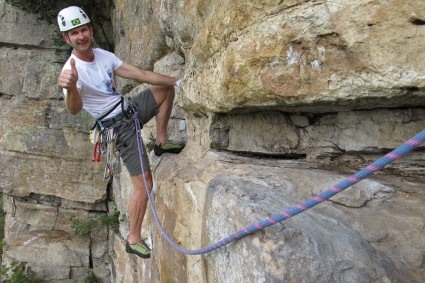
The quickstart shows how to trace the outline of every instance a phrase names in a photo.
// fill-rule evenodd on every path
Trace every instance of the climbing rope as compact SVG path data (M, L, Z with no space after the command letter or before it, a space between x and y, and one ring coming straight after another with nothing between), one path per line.
M292 217L313 207L339 193L370 175L382 169L392 162L412 151L425 141L425 129L417 135L400 146L350 177L333 186L329 189L316 196L281 213L275 215L269 218L254 224L250 225L211 245L197 250L187 250L177 245L168 235L164 229L158 216L146 182L146 177L144 181L151 209L161 231L166 239L176 250L189 255L196 255L210 252L248 235L272 225L276 224ZM137 143L139 151L140 162L142 165L142 171L145 172L143 166L142 157L144 148L140 125L137 112L135 110L133 117L136 127Z

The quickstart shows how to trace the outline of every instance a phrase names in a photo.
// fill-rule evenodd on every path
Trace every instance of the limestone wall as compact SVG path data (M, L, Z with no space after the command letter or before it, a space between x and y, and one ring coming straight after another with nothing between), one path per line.
M241 228L280 212L327 189L425 128L423 63L424 1L160 1L117 1L114 19L116 50L124 59L145 66L153 66L161 56L167 62L178 54L185 60L181 72L188 77L188 82L178 96L178 105L184 109L187 133L187 145L182 154L153 160L156 186L153 194L160 218L166 230L177 243L187 249L199 249L222 239ZM421 282L424 277L424 154L423 149L397 162L382 172L306 213L257 233L204 256L186 256L176 251L165 241L152 217L145 231L153 243L153 260L139 262L139 272L156 282ZM136 280L133 274L128 276L123 282ZM168 64L156 63L156 71Z
M0 94L0 187L4 195L3 206L7 213L2 266L8 268L15 263L21 263L26 267L31 267L43 282L81 282L93 268L98 277L110 281L108 245L108 231L105 226L94 224L90 235L78 235L72 232L72 219L84 220L106 214L108 209L107 204L107 184L102 177L103 165L91 162L93 149L88 139L88 129L92 122L86 113L72 118L64 108L63 97L57 85L57 76L64 62L64 54L54 41L57 26L41 20L35 15L23 12L4 1L0 1Z
M188 143L182 154L151 158L155 187L152 195L160 219L170 237L180 246L192 250L210 245L249 225L281 212L325 190L372 162L425 128L425 69L424 64L425 2L421 0L401 1L345 0L333 1L271 0L263 1L181 1L115 0L111 9L115 53L125 61L166 74L189 78L183 88L178 90L170 126L170 138ZM425 177L425 152L423 147L342 193L306 212L204 255L185 255L170 247L149 211L142 231L153 248L151 260L141 260L125 254L124 241L128 233L127 203L132 194L128 172L116 160L117 173L110 187L102 178L102 164L91 163L92 148L86 137L91 119L85 114L73 117L66 113L56 81L62 59L51 49L48 34L57 27L45 23L36 25L37 19L0 1L1 24L9 27L1 30L0 61L5 68L0 68L0 187L5 194L4 205L7 215L4 262L25 262L46 282L79 282L92 270L106 282L421 282L425 280ZM99 225L87 236L77 236L70 229L72 216L82 218L113 212L116 207L120 212L120 227L115 232ZM119 79L119 85L131 95L144 87ZM153 121L143 129L144 142L149 143L154 133Z

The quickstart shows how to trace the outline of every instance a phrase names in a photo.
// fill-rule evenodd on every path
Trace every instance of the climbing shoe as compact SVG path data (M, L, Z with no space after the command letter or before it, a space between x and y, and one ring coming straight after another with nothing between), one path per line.
M142 258L150 258L150 254L151 250L146 243L142 241L138 243L134 244L129 244L128 240L127 242L126 240L126 252L129 253L134 254Z
M185 146L174 142L166 142L166 143L158 145L155 144L154 148L154 152L156 156L160 156L164 153L174 153L176 154L181 152L184 147Z

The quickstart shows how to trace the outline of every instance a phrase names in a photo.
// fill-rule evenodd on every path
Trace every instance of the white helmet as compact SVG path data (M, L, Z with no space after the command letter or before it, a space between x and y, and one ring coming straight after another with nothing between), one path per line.
M65 32L77 27L83 25L90 23L90 20L86 13L80 8L76 6L71 6L69 7L64 9L59 12L58 17L58 24L61 32Z

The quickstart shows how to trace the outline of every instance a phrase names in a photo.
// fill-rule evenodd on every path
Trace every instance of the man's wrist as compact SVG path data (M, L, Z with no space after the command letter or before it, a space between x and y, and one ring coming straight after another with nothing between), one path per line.
M174 85L175 87L180 88L184 83L187 79L188 78L184 77L181 79L176 80L176 81Z
M67 88L68 93L74 94L75 93L79 93L78 89L76 85L72 86L69 86L71 87Z

